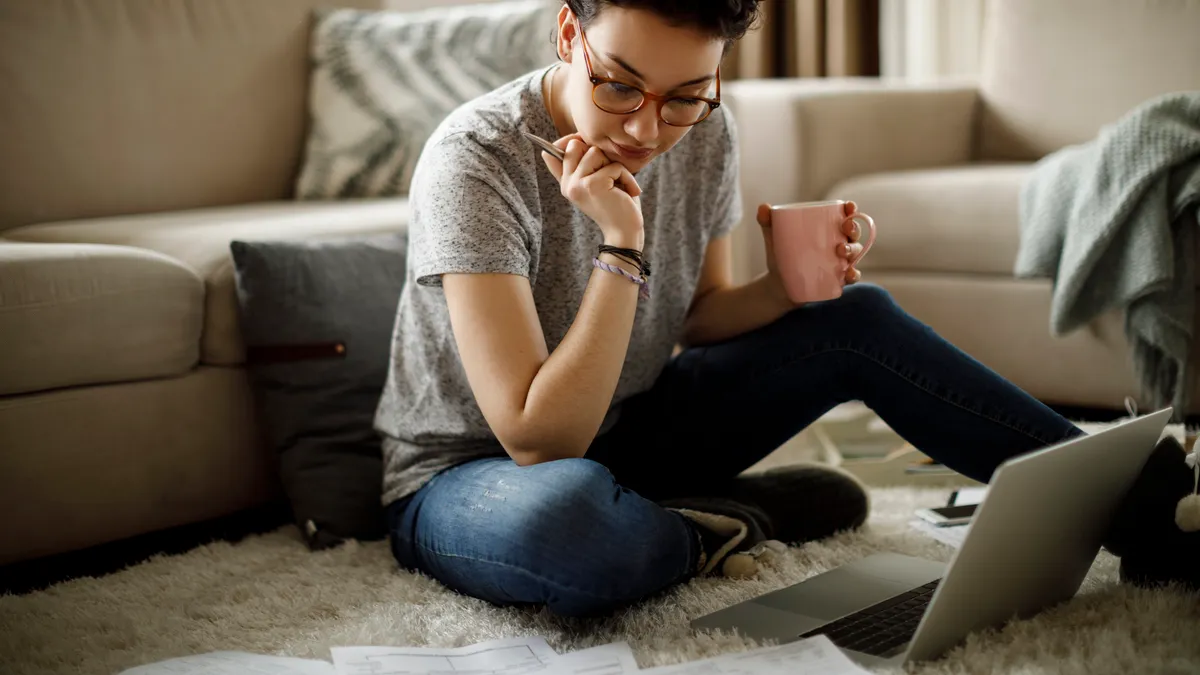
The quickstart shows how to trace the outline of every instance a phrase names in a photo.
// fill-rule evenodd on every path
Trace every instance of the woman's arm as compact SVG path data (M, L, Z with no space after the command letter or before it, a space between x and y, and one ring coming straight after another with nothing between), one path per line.
M633 281L610 271L593 268L574 321L552 355L548 351L527 277L510 274L477 274L443 275L443 285L456 343L471 389L493 433L516 463L526 465L583 455L594 438L611 404L629 345L639 288ZM605 244L640 251L645 243L640 205L640 188L625 166L609 162L598 148L589 148L574 134L554 143L566 152L562 162L543 151L542 158L560 184L563 195L598 224ZM608 253L600 255L601 260L637 274L630 264Z
M769 324L795 307L772 281L766 272L745 285L735 286L732 281L732 258L730 237L726 236L712 241L707 247L700 278L685 326L684 341L689 347L723 341Z
M491 274L445 275L443 284L457 346L473 393L494 434L517 464L527 465L564 458L583 456L599 428L612 402L629 343L637 303L638 287L628 279L597 268L593 272L573 324L552 354L548 352L527 277ZM602 258L616 265L616 259Z

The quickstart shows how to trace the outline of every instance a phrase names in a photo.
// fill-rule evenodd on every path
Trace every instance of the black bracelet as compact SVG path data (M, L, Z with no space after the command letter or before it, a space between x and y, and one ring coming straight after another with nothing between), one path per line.
M644 277L649 276L650 272L648 262L641 259L636 259L632 257L623 255L615 252L609 251L608 253L617 257L622 260L628 262L638 268L640 274Z
M644 275L642 262L629 256L611 251L601 252L603 253L607 253L617 258L622 261L632 265L638 270L639 274Z
M616 247L602 244L599 248L599 253L608 253L637 266L643 276L649 276L651 272L650 262L644 258L642 252L635 249Z

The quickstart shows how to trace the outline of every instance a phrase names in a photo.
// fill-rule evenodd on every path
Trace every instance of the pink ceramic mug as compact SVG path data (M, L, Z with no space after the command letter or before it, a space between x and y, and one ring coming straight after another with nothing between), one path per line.
M777 266L789 299L796 303L813 302L834 299L841 296L849 267L858 263L873 245L876 235L876 227L871 217L859 212L847 218L844 210L846 202L841 200L832 200L771 206L772 243ZM849 260L838 254L839 248L850 242L842 227L848 220L857 220L866 226L860 241L863 247L860 254Z

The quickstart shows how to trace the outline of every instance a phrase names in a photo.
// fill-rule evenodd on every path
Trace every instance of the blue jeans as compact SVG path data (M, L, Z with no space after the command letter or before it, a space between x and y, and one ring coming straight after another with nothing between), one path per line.
M898 307L881 287L864 284L848 287L841 299L803 306L767 326L725 342L686 350L670 361L652 389L627 400L615 428L596 439L584 457L520 468L507 458L480 459L443 471L416 493L389 506L388 519L393 551L401 566L426 573L459 592L500 604L544 604L559 615L600 615L688 579L694 572L699 553L690 521L655 503L668 498L712 494L838 404L860 399L916 448L961 473L985 483L1003 460L1082 433L1068 421L952 345Z

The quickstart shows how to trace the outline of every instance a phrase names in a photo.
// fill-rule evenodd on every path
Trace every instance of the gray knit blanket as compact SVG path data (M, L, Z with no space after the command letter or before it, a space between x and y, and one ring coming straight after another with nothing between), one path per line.
M1063 336L1111 309L1124 310L1124 325L1133 366L1143 397L1155 409L1172 404L1179 420L1188 407L1188 372L1195 306L1196 231L1200 221L1200 90L1166 95L1145 102L1105 129L1092 142L1063 149L1038 161L1020 193L1020 247L1014 273L1019 277L1048 277L1054 280L1050 322L1051 335Z

